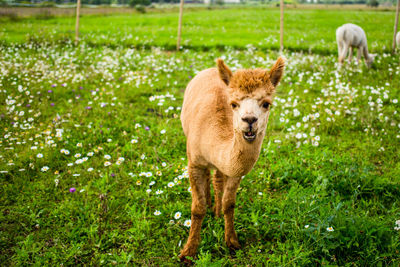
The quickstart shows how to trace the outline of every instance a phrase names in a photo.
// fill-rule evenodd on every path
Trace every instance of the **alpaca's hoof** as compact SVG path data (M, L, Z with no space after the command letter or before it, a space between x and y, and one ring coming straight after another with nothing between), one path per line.
M226 243L229 249L233 250L237 250L241 248L241 247L237 239L238 238L228 238L230 239L226 240Z
M189 266L193 265L193 261L190 259L186 257L189 255L182 255L182 253L179 257L181 262L182 263L187 266Z
M236 250L234 249L229 249L229 253L231 257L236 257Z
M181 252L181 254L179 256L181 262L187 265L192 265L193 263L193 262L190 258L193 258L195 258L194 257L196 253L196 248L195 248L192 246L190 246L186 245ZM189 258L188 258L186 257L191 257Z

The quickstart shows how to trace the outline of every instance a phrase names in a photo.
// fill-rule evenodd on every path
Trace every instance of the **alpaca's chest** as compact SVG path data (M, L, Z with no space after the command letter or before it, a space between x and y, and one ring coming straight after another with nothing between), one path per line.
M234 155L222 157L217 158L215 161L210 161L209 163L213 169L217 169L224 174L230 177L241 177L245 175L251 171L255 164L258 159L258 154L246 154L242 152L238 151L239 152L234 154Z

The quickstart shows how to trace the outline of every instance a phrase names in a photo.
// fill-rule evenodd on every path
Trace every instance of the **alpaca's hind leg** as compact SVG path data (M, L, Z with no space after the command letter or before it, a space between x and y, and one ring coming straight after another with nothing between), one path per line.
M212 208L211 199L211 194L210 190L211 184L211 175L209 170L207 170L205 175L207 180L206 185L205 192L206 196L206 200L207 206L208 207L211 209Z
M226 178L224 182L224 192L222 200L222 206L224 214L225 224L225 240L228 247L232 249L239 249L240 245L238 241L237 235L234 229L234 211L236 199L236 193L239 186L241 178Z
M206 196L206 185L208 181L207 176L210 172L206 169L193 166L189 162L189 168L188 168L190 183L192 191L191 223L191 226L187 243L186 244L181 252L180 258L184 261L186 256L195 256L198 246L200 242L200 237L201 225L204 217L206 213L206 207L207 203Z
M221 216L222 206L222 199L224 190L223 185L224 187L224 175L220 172L217 169L214 174L213 179L214 197L215 201L214 212L216 217L220 217Z

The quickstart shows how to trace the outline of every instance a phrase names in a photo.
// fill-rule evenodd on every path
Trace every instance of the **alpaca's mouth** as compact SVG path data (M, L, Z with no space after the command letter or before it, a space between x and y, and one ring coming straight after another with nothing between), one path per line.
M247 141L251 141L250 142L255 140L256 138L256 133L250 130L251 131L244 132L243 135L244 139L246 139Z

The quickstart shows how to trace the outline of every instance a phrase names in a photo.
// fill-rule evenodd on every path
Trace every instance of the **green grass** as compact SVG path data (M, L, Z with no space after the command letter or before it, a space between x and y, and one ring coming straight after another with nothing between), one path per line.
M191 10L184 13L182 43L183 47L192 48L198 50L208 50L212 48L222 48L226 46L243 49L248 45L253 45L263 49L279 49L279 10L271 8L243 8L239 9ZM393 30L394 12L388 11L320 10L288 9L285 13L285 47L292 50L327 54L336 52L335 31L341 25L349 22L357 24L363 27L370 42L370 50L374 52L390 51ZM92 45L147 47L156 46L174 50L176 41L178 18L177 13L168 13L157 13L122 15L98 16L99 15L82 16L80 32L82 38L87 44ZM39 42L67 41L73 39L75 31L75 17L62 17L43 20L29 18L16 21L0 20L0 24L3 28L0 37L5 43L23 43L32 39Z
M25 44L4 43L0 48L0 227L0 262L5 265L177 265L179 252L186 241L190 229L183 224L190 216L191 198L186 170L185 139L181 128L179 116L185 86L198 71L213 66L216 58L223 57L232 69L262 67L270 68L278 53L265 50L262 45L246 46L255 36L244 34L261 30L257 27L250 29L242 22L221 22L231 35L229 24L235 23L245 39L225 38L205 29L208 10L193 14L198 20L197 35L205 38L202 44L208 51L186 49L179 53L172 53L145 29L137 42L162 46L149 49L130 49L124 45L103 46L104 42L95 43L96 34L92 33L80 47L60 43L56 33L50 37L50 43L38 41L40 37L37 27L42 23L58 27L72 18L45 21L23 20L13 25L4 23L8 28L22 29L22 22L32 26L19 35L9 33L7 38L13 42L28 32L37 39ZM254 169L243 179L238 193L234 224L243 248L232 255L224 243L224 220L215 218L209 210L204 220L196 263L200 266L262 265L279 266L351 265L396 266L400 263L400 234L394 221L400 220L400 167L399 142L400 138L399 91L400 77L399 56L380 53L371 70L362 65L350 64L338 70L333 35L319 27L318 32L326 41L326 55L308 54L287 51L288 64L283 81L278 90L260 157ZM129 32L124 28L113 30L103 21L123 19L119 16L104 17L98 31L107 33L103 39L112 43ZM238 17L251 16L262 11L250 10L229 10ZM365 26L382 38L377 44L383 44L384 36L377 33L385 26L371 23ZM303 15L322 21L324 14L306 10ZM239 47L222 50L213 49L216 41ZM332 21L345 14L328 11ZM156 23L145 19L148 14L131 23ZM334 30L336 25L327 22L326 27ZM181 212L181 218L174 219L175 212ZM302 38L303 33L297 32L294 37ZM157 23L172 28L161 20Z

